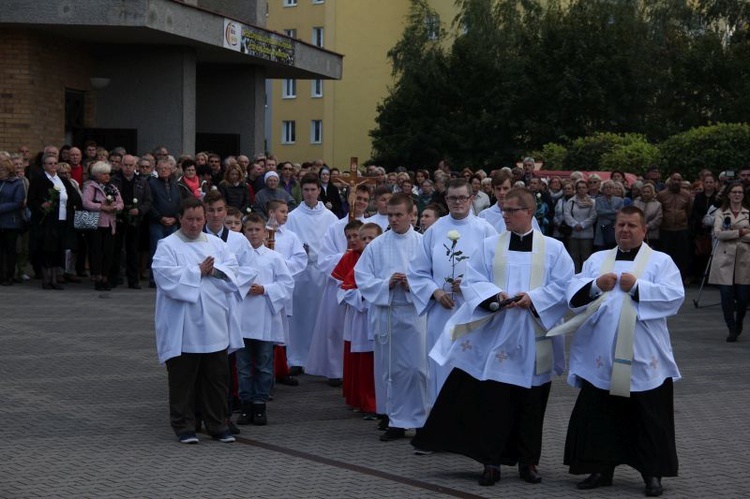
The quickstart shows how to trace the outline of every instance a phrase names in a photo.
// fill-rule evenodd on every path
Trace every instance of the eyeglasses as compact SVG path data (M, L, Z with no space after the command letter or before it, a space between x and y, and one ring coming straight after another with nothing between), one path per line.
M528 209L529 208L514 208L504 207L502 211L503 211L503 215L508 214L509 216L514 214L520 211L524 211Z
M446 201L453 203L463 203L469 200L471 198L468 196L448 196L447 198L446 196Z

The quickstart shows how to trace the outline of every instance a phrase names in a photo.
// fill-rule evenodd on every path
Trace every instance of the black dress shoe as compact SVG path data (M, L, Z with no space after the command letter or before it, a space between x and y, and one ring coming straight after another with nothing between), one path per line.
M500 468L488 465L485 465L484 469L477 483L481 486L492 486L501 479L501 475Z
M526 482L532 484L536 484L542 482L542 476L538 472L536 465L532 464L526 465L519 464L518 466L519 474L520 478Z
M661 484L661 478L654 476L643 476L643 479L646 486L645 489L645 496L650 497L657 497L663 495L663 488Z
M335 388L343 386L342 385L342 379L340 378L330 378L326 381L328 385Z
M577 484L577 488L581 490L587 490L599 488L599 487L612 486L612 473L592 473L591 475L582 481Z
M385 431L388 429L389 425L389 419L387 415L382 415L382 417L379 422L377 428L381 431Z
M380 440L385 442L392 441L400 439L405 438L405 429L401 428L393 427L389 427L384 434L380 436Z
M141 285L136 283L134 284L129 284L128 287L129 289L133 289L138 290L142 289Z
M729 333L726 339L727 342L736 342L739 335L738 336L737 329L735 328L729 328Z
M292 366L290 369L290 376L298 376L304 373L304 368L300 366Z
M290 376L284 376L286 377L282 377L276 378L276 382L283 385L290 386L297 386L299 385L299 381L294 377Z
M64 287L57 283L50 283L51 289L58 290L64 290Z
M230 420L232 419L227 419L226 422L228 430L231 434L236 435L241 433L241 430Z

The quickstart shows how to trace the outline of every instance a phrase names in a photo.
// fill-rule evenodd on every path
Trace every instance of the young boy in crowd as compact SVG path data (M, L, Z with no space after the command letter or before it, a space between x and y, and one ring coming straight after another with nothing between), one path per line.
M242 231L242 215L238 208L233 207L229 206L226 209L226 217L224 221L224 226L231 231L241 233Z
M237 424L244 425L251 423L258 425L267 425L266 406L274 380L273 369L273 345L284 342L283 326L280 313L293 291L294 281L282 256L278 253L266 247L264 243L267 236L266 221L259 215L251 213L244 220L243 231L249 242L255 255L258 273L242 303L242 335L244 339L244 348L237 351L237 362L239 377L239 394L242 406L241 415Z
M372 338L368 337L367 305L357 287L354 276L354 267L365 247L376 237L382 233L380 226L374 223L361 224L361 222L353 221L344 228L350 248L333 271L333 277L343 282L337 296L340 304L345 303L344 338L345 342L344 353L344 394L346 403L364 414L364 419L373 420L376 411L375 394Z

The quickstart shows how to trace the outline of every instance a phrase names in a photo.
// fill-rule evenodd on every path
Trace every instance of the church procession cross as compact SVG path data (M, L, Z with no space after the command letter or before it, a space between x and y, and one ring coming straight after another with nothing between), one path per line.
M366 184L377 185L377 179L373 177L367 177L359 175L358 166L358 157L350 157L350 168L348 174L342 174L331 180L333 182L347 185L349 190L347 197L347 200L349 204L349 221L355 220L355 212L354 207L356 200L356 188L360 185Z

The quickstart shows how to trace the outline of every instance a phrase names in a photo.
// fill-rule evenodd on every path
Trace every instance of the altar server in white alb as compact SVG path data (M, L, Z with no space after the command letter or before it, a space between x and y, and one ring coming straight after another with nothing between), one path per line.
M506 171L503 170L493 173L491 184L497 202L490 207L480 212L477 216L489 222L498 233L500 233L506 230L505 222L503 218L503 208L506 194L511 190L513 181L510 173ZM532 222L532 226L534 230L540 230L537 220L533 217Z
M285 228L294 232L302 243L308 255L308 263L306 269L297 276L293 295L293 314L289 322L289 343L287 347L287 356L292 369L292 375L300 374L305 366L309 351L314 326L316 322L319 307L327 276L320 268L318 260L324 234L329 227L338 221L338 218L319 201L320 185L316 174L306 174L300 181L303 198L303 203L290 213Z
M507 192L503 213L507 231L482 241L470 258L461 287L466 302L452 317L430 355L439 364L453 367L422 430L412 441L417 450L448 451L465 455L485 465L478 484L485 486L493 485L500 480L500 465L518 465L520 478L531 484L539 483L542 478L537 469L541 453L543 421L553 375L562 373L564 366L563 338L549 339L545 337L546 331L561 321L568 309L564 296L567 285L574 274L573 263L562 243L531 228L536 205L534 195L526 188L517 188ZM517 301L507 304L509 297Z
M445 197L449 210L449 215L440 218L424 235L422 242L409 266L408 277L418 314L427 316L427 352L435 345L449 319L464 302L460 287L470 255L476 248L480 247L484 239L498 234L488 222L472 214L473 191L465 179L454 179L448 184ZM428 407L432 406L440 390L452 367L439 365L433 360L429 359L428 386Z
M157 291L155 310L155 327L159 362L166 363L168 372L170 415L171 425L181 443L198 443L195 433L195 401L197 395L208 433L214 438L226 443L236 441L227 428L225 415L228 385L228 352L242 347L242 339L237 328L230 327L232 304L238 289L237 275L238 265L234 255L220 238L202 232L205 221L205 210L201 200L189 198L184 201L179 214L180 230L159 242L152 265Z
M413 204L411 196L404 193L396 193L390 199L387 206L388 218L391 229L378 237L367 246L354 269L356 282L364 298L369 304L369 322L374 341L376 403L378 412L386 414L389 419L389 428L381 437L384 442L405 437L405 428L422 428L426 415L427 397L426 393L427 363L426 340L426 319L417 314L406 273L409 261L421 243L422 235L414 231L410 223L410 215Z
M320 270L328 276L321 300L305 369L308 374L327 377L330 385L336 387L340 386L343 373L343 361L344 341L343 336L345 307L338 302L337 294L342 283L332 275L334 269L344 255L349 246L345 232L345 228L350 221L347 216L328 227L322 242L318 263ZM359 185L356 189L356 197L354 207L354 219L364 223L365 213L369 203L370 191L368 185Z
M274 344L284 343L284 332L282 320L284 306L294 287L294 281L282 256L263 244L267 236L266 221L259 214L251 213L243 220L243 231L252 248L258 271L258 276L252 283L242 303L242 335L244 339L244 348L237 351L237 365L239 377L239 394L242 406L238 424L266 425L267 421L266 407L274 379Z
M659 496L663 493L661 477L678 475L678 466L675 441L673 399L673 382L681 377L674 359L666 318L677 314L684 299L684 290L679 270L668 255L654 250L643 242L646 235L645 215L638 207L630 206L620 209L615 222L616 248L595 253L584 263L582 271L568 286L567 295L571 309L583 315L574 317L580 321L571 344L568 383L581 389L569 423L564 461L572 474L591 474L577 485L580 490L612 485L614 467L625 463L640 472L646 485L646 496Z

